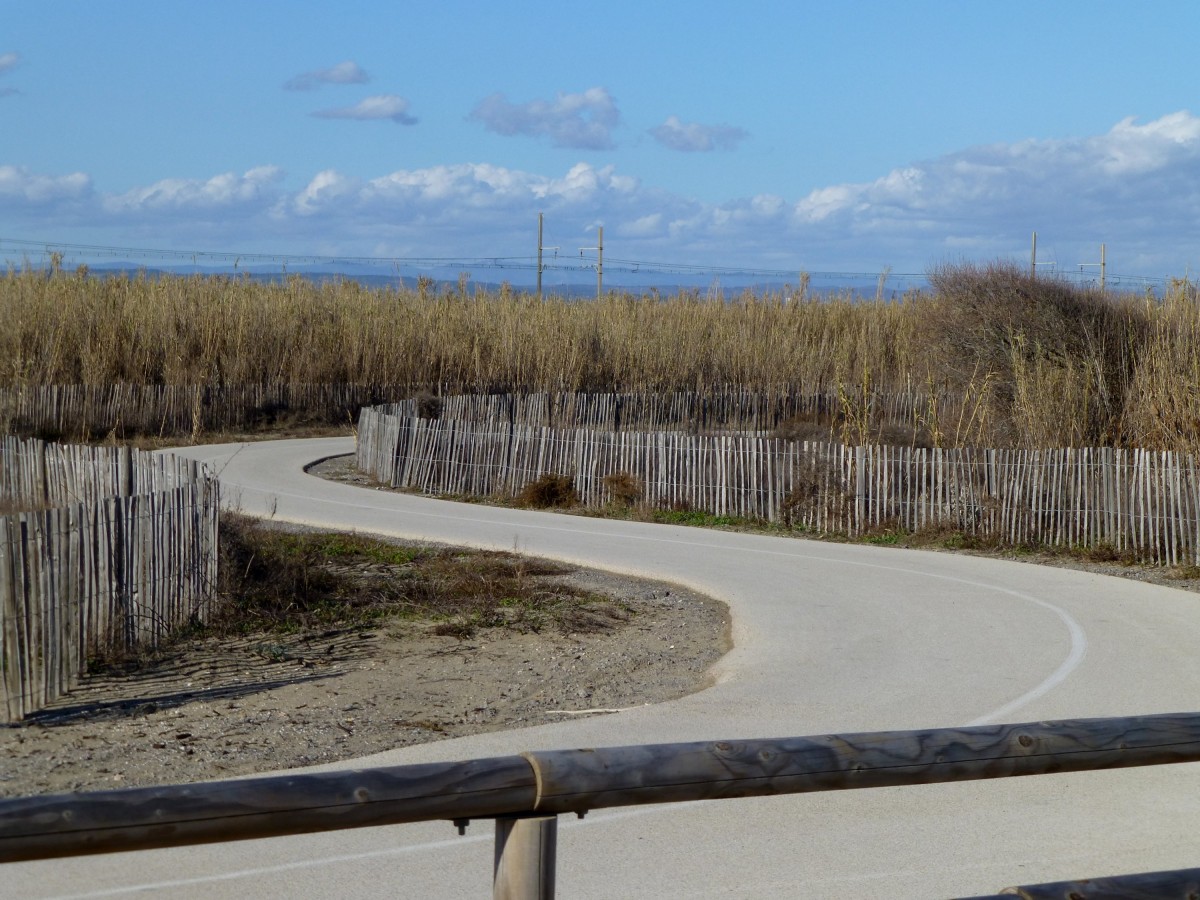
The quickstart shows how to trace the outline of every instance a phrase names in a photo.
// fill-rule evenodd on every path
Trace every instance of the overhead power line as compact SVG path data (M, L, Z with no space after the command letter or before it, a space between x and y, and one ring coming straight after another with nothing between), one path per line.
M360 266L390 270L455 269L462 271L513 271L575 273L597 273L599 258L556 254L551 260L535 255L379 257L375 256L277 253L152 248L35 240L0 237L0 258L22 263L34 254L48 256L55 253L92 260L107 259L135 262L170 261L198 266L227 266L235 270L248 266L278 266L282 272L294 266L326 266L335 273L339 267ZM880 271L818 270L799 266L791 269L674 262L610 256L606 252L602 263L604 273L643 277L722 278L792 283L801 278L801 272L823 281L874 280L880 278ZM1110 270L1104 279L1108 286L1158 286L1167 283L1167 278L1113 274ZM886 280L893 283L925 282L926 274L886 272ZM1088 282L1097 280L1093 273L1060 269L1056 276Z

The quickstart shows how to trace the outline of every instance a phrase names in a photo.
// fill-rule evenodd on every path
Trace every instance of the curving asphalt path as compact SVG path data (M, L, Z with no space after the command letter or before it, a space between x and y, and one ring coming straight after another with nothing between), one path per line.
M731 606L735 648L714 667L715 686L678 701L548 725L410 747L331 768L461 759L535 749L780 736L1182 711L1200 707L1200 596L1088 573L948 554L824 543L467 505L353 487L307 476L304 464L354 450L351 438L200 447L185 451L219 469L226 499L246 512L296 523L528 553L671 581L717 596ZM1145 769L600 811L560 823L558 884L561 897L945 897L992 893L1007 885L1199 865L1200 841L1195 823L1200 764ZM459 838L447 823L430 823L290 838L5 866L0 871L0 895L26 898L139 896L200 897L482 897L490 894L492 828L480 822Z

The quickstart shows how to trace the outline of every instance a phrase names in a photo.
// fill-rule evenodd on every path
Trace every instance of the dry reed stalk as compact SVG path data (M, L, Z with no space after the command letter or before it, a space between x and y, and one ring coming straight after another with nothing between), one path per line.
M444 393L526 391L708 391L729 386L766 396L840 394L854 403L836 414L838 424L877 439L888 425L939 445L1050 446L1129 444L1188 450L1200 448L1200 305L1191 283L1177 282L1162 305L1127 296L1104 296L995 266L957 266L932 273L934 291L889 302L785 292L741 295L728 301L717 292L686 291L667 298L612 293L595 302L544 300L508 288L495 293L469 289L465 282L441 292L427 279L414 290L369 289L350 281L316 284L297 277L270 285L236 277L89 277L84 273L8 272L0 281L0 387L109 384L209 386L284 383L432 386ZM906 391L921 398L901 422L887 421L878 398Z

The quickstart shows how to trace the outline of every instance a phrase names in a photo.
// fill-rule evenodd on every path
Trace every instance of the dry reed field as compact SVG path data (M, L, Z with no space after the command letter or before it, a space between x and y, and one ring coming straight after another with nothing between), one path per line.
M800 429L823 428L838 440L993 447L1134 446L1193 452L1200 448L1200 300L1191 282L1174 282L1163 299L1082 289L1051 279L1033 279L1015 265L995 264L946 266L931 273L932 289L893 301L865 301L845 296L815 296L795 301L781 294L639 296L611 293L599 301L540 300L526 292L474 290L464 278L456 289L368 289L350 281L316 284L297 277L275 285L228 277L92 277L85 273L9 271L0 281L0 388L16 389L47 385L168 385L213 387L260 384L386 384L451 393L518 391L705 391L730 388L766 394L836 393L840 402L828 421L795 423ZM881 396L905 392L922 397L909 422L884 422Z

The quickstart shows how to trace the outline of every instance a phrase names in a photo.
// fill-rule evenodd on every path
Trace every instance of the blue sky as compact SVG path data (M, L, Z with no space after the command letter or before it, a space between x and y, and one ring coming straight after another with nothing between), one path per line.
M693 3L522 4L339 2L0 2L0 238L169 249L408 258L530 255L535 250L537 213L546 215L546 242L576 256L603 225L608 257L784 270L920 272L943 261L1028 258L1031 231L1039 232L1039 257L1068 270L1096 260L1105 241L1111 273L1181 276L1200 265L1200 77L1196 73L1200 2L956 2L758 3L751 0L703 11Z

